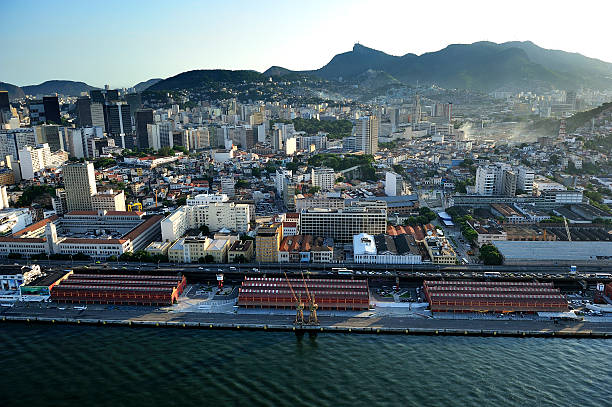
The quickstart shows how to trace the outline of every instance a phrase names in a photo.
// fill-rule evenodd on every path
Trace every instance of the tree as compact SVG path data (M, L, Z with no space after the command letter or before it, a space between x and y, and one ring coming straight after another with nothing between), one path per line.
M261 177L261 172L260 168L255 167L257 168L252 168L251 172L253 176L258 178Z
M214 257L212 255L208 254L204 257L205 262L208 263L213 263L214 261Z
M308 193L313 194L315 194L321 190L322 189L318 186L314 186L309 188Z
M20 259L22 258L22 254L20 253L9 253L7 257L9 259Z
M480 249L480 253L479 257L485 265L501 265L503 262L503 258L501 254L495 246L491 244L484 244Z
M118 259L116 255L112 255L107 258L107 261L112 262L114 262L118 260Z
M209 227L206 225L201 225L199 229L203 234L208 235L210 232Z

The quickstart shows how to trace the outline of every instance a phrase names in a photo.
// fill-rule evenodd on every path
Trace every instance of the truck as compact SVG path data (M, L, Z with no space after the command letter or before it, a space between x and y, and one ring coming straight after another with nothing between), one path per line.
M572 275L576 275L577 273L577 266L573 265L570 266L569 274Z

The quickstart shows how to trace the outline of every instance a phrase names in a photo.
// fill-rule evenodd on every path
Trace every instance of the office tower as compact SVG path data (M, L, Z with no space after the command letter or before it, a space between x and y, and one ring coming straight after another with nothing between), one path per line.
M66 202L68 211L83 210L92 210L92 196L97 193L95 174L93 163L89 162L83 163L75 163L65 164L63 171L63 177L66 193Z
M141 149L145 149L151 147L149 144L149 138L148 134L147 125L153 124L153 109L138 109L135 113L135 122L136 132L137 146Z
M49 165L51 153L48 144L43 144L35 147L27 146L19 150L19 159L21 171L21 177L24 179L33 179L36 173L44 169Z
M385 194L388 196L396 196L403 195L404 185L403 177L395 172L386 172L385 181Z
M49 123L61 124L61 120L59 102L57 96L44 96L42 101L44 109L45 121Z
M312 168L311 173L311 182L314 187L319 187L321 191L326 191L334 189L335 179L335 173L332 168L324 167L319 168Z
M104 104L106 100L105 97L105 93L103 93L103 90L95 89L97 90L91 90L90 92L90 96L92 103L95 103Z
M130 135L132 134L132 130L129 106L123 102L119 102L115 103L104 105L105 111L105 116L106 132L112 135L117 135L121 134Z
M0 91L0 110L10 110L10 105L9 100L8 91Z
M4 119L5 115L9 115L11 110L10 108L10 104L9 100L8 91L0 91L0 123L2 123L6 120Z
M129 107L131 117L135 120L135 115L138 110L142 108L142 101L141 94L139 93L132 93L125 95L125 100Z
M355 142L357 150L362 151L366 154L375 154L378 150L378 126L379 122L377 116L368 116L359 119L356 125Z
M59 126L55 125L41 125L34 128L37 140L37 144L42 144L47 143L51 151L65 150L65 147L63 137L63 132L60 132Z
M107 130L105 120L104 109L104 105L100 103L94 102L92 98L91 109L91 118L92 126L97 127L101 127L105 133Z
M35 131L31 128L18 128L20 129L0 130L0 158L9 155L15 160L18 160L18 151L27 145L32 146L37 145Z
M78 127L87 127L92 126L91 98L87 97L79 97L76 102L77 124Z
M46 119L43 102L40 100L30 100L28 106L29 110L30 122L32 124L46 123Z

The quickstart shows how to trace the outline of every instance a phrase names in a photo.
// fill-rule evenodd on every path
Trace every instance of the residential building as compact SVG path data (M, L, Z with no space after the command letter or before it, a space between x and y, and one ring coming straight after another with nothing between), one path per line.
M92 196L92 209L95 210L120 211L126 211L125 199L125 195L123 190L119 191L113 191L112 189L104 192L99 192Z
M374 155L378 150L378 143L379 121L376 116L369 116L358 119L356 126L355 141L357 150L362 151L366 154L370 154Z
M335 173L332 168L324 167L319 168L311 168L311 182L313 187L319 187L321 191L326 191L333 190L335 183Z
M404 181L402 176L394 172L387 171L385 175L385 194L388 196L394 196L403 195L404 187Z
M232 263L235 262L248 262L252 261L254 254L254 241L250 240L239 240L232 243L228 251L228 262Z
M19 150L19 160L21 172L21 179L33 179L36 173L48 167L51 162L51 153L48 144L33 146L26 146L22 149Z

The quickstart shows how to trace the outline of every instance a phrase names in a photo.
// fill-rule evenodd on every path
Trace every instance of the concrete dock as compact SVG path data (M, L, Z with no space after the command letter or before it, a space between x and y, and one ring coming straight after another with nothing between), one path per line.
M595 338L612 338L612 322L559 321L519 320L485 320L422 318L391 316L354 317L330 316L319 316L320 325L294 325L292 315L175 312L131 310L118 309L114 310L36 309L11 308L0 311L0 322L8 322L58 324L76 324L145 327L161 327L215 329L350 333L381 334L495 336L530 337Z

